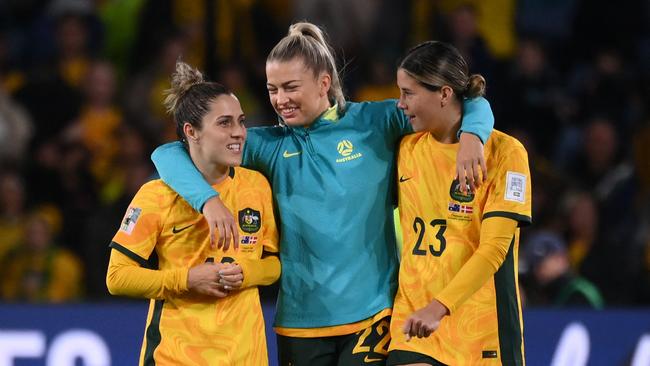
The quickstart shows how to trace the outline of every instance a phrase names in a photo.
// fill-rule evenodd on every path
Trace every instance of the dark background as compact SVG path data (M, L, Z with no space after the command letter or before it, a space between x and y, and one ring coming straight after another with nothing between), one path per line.
M650 1L565 0L493 0L489 1L287 0L103 0L1 0L0 5L0 302L110 301L104 282L109 252L107 246L136 190L155 172L148 156L156 145L175 139L173 123L162 107L162 94L179 56L233 90L242 103L249 126L271 124L277 121L266 95L264 68L265 56L295 20L308 20L324 27L338 55L347 97L355 101L398 97L394 79L397 61L408 48L424 40L435 39L453 43L470 62L471 71L487 78L487 98L494 109L496 128L518 137L528 149L533 182L533 226L522 231L520 266L525 304L541 306L596 305L583 299L557 300L562 287L580 277L596 287L607 306L644 306L650 303L649 267L650 263Z

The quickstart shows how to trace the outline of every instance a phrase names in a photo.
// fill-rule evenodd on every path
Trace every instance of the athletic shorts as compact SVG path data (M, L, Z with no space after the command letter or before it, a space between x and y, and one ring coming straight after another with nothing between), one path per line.
M409 351L397 350L392 350L389 354L386 364L388 366L392 366L405 365L415 363L423 363L434 366L446 366L446 365L426 355L414 352Z
M389 326L390 322L390 316L386 316L365 329L353 334L337 336L310 338L289 337L277 335L279 362L279 366L355 366L359 365L370 366L385 366L390 338Z

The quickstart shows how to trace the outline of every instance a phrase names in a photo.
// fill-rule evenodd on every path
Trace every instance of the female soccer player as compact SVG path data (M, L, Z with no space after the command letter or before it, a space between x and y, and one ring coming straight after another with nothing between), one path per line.
M271 192L268 182L260 173L234 166L240 165L246 134L243 111L236 97L219 84L203 81L201 73L178 61L165 105L174 116L178 135L203 179L220 192L222 202L239 220L241 243L239 251L224 252L210 246L208 226L203 217L159 179L145 184L135 196L116 235L110 245L112 249L106 283L112 294L151 298L151 302L140 359L140 365L166 364L221 365L266 365L268 361L262 312L257 286L271 284L279 278L278 239L273 212ZM158 268L151 267L151 258L157 256Z
M400 90L399 106L407 116L416 133L405 137L400 144L398 160L400 221L404 232L404 239L399 275L399 286L392 314L389 365L463 365L488 364L523 365L522 321L517 286L517 270L519 226L531 223L531 184L526 150L516 139L495 130L485 146L487 180L476 192L465 194L460 191L460 183L452 178L459 146L457 135L463 115L462 100L483 95L486 82L481 75L468 75L468 67L458 50L442 42L426 42L414 48L408 53L398 69L397 79Z
M399 139L412 130L405 115L398 109L394 100L374 103L351 103L344 100L334 56L320 28L310 23L298 23L290 27L289 34L276 45L266 60L267 86L271 103L282 121L282 126L250 129L242 164L263 173L271 182L281 218L281 256L283 269L275 323L281 365L379 365L385 362L389 337L388 324L397 282L396 273L398 264L393 223L395 149ZM211 226L216 223L223 242L227 245L229 233L228 212L222 209L215 192L194 169L184 150L176 143L158 148L153 157L163 180L190 202L198 210L202 210ZM483 157L479 135L484 142L491 131L493 119L486 99L465 101L466 114L463 129L475 134L462 134L460 138L471 152L472 167L476 172ZM472 173L469 181L478 183L479 176Z

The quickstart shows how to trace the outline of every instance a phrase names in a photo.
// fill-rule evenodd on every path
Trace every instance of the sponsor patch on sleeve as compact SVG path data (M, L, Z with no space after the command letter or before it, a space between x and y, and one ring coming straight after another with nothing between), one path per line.
M526 175L519 173L508 171L506 178L505 200L523 203L525 202L526 186Z
M130 235L132 232L136 224L141 213L141 209L136 207L129 207L125 216L125 217L120 226L120 230Z

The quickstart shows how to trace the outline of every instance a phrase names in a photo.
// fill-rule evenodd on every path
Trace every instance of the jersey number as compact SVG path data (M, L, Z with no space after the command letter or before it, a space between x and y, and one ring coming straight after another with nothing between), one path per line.
M385 320L383 320L374 327L375 331L379 337L379 341L373 336L369 346L363 344L366 343L366 339L372 334L373 326L369 327L364 330L359 339L352 352L353 354L362 353L369 353L372 345L372 352L382 355L388 355L387 345L390 340L389 323ZM373 347L373 343L375 343Z
M438 225L438 230L435 236L439 243L439 247L437 250L433 244L429 244L428 247L429 251L433 256L438 257L443 253L446 247L446 239L443 237L447 227L446 224L446 220L442 219L434 219L429 223L433 229ZM420 217L416 217L413 224L413 228L418 237L416 244L413 249L412 253L413 255L424 256L427 254L427 250L419 248L421 247L424 236L426 227L424 220Z

